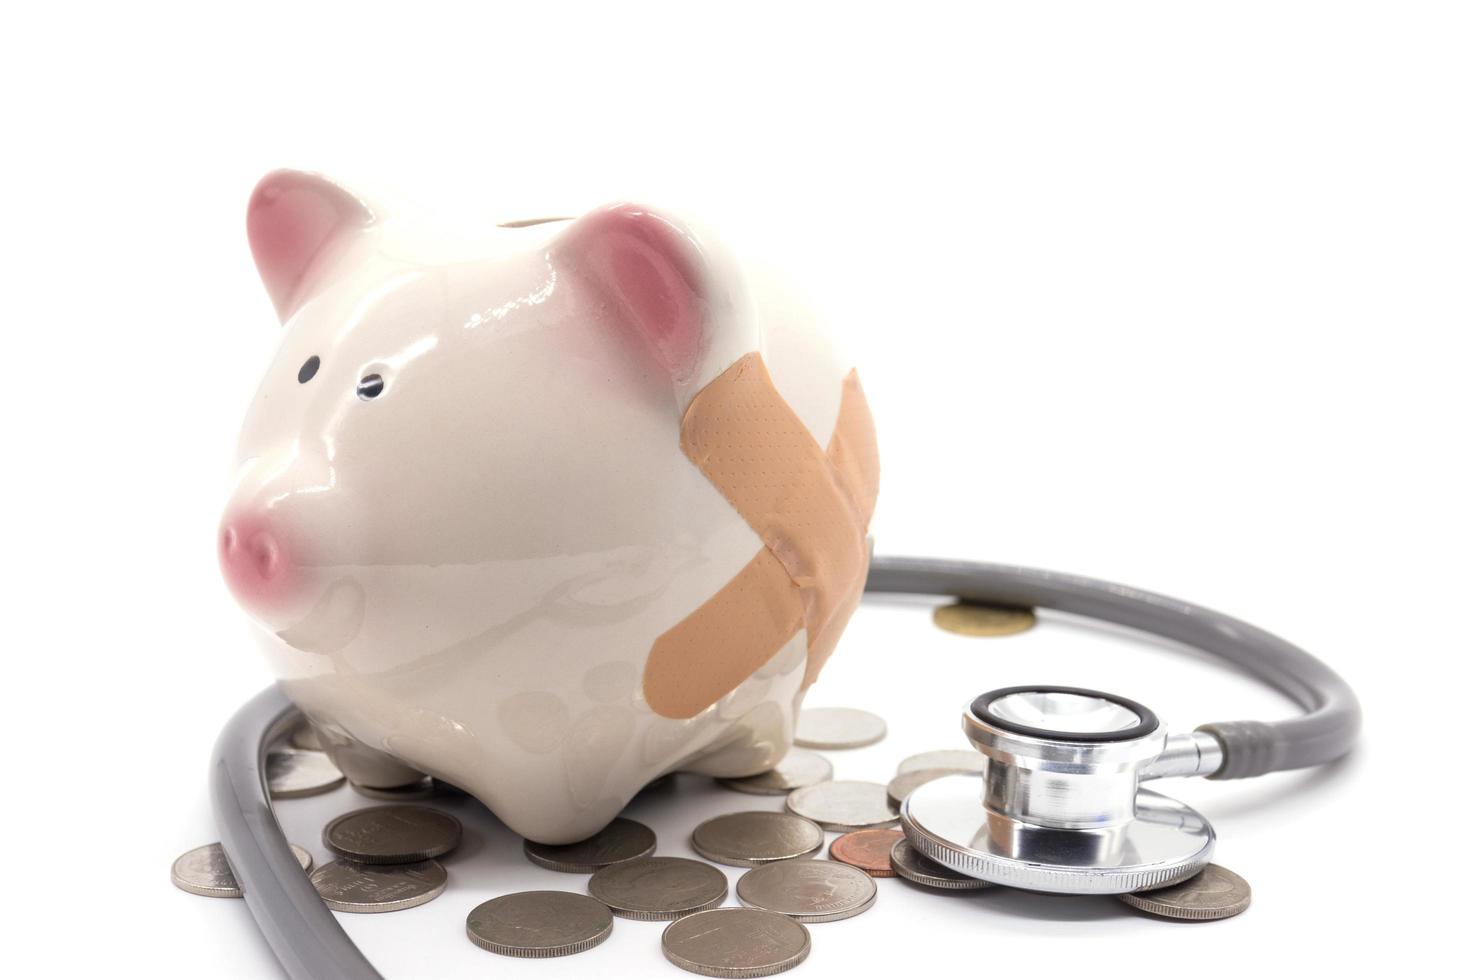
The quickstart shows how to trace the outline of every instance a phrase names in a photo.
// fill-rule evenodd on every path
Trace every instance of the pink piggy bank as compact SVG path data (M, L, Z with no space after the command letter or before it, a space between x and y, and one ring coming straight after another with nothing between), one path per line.
M238 478L218 535L220 565L286 692L321 730L331 756L356 784L402 786L429 773L472 793L517 833L548 844L575 841L599 831L650 780L676 770L737 777L770 769L790 747L795 714L859 600L868 567L867 529L878 491L878 459L871 418L858 378L787 289L678 216L626 203L566 218L450 230L426 227L315 175L280 170L262 180L248 205L248 234L259 272L285 327L281 347L249 410L238 447Z

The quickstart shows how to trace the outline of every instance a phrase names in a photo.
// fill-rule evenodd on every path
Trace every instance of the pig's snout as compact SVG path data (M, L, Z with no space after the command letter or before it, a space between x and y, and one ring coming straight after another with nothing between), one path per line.
M251 611L266 612L281 605L289 596L295 571L286 541L279 528L274 528L264 520L245 516L226 517L220 528L218 546L220 565L229 588L240 603Z

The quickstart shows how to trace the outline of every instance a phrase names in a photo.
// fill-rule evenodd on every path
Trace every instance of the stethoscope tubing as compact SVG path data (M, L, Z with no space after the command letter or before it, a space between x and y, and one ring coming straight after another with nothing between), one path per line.
M297 861L275 817L267 791L265 758L269 747L299 719L299 712L278 686L270 686L245 703L228 722L216 741L210 779L213 808L223 849L246 902L262 934L291 980L383 980L382 976L348 936Z
M1219 739L1224 753L1223 765L1210 778L1223 779L1252 777L1273 771L1322 765L1346 754L1355 742L1362 722L1359 702L1346 681L1320 660L1295 645L1256 626L1215 611L1155 593L1092 578L1018 566L936 558L875 557L869 570L866 592L947 596L999 604L1039 607L1105 621L1180 642L1229 661L1305 709L1305 714L1281 721L1225 721L1197 727Z
M1361 723L1359 703L1346 681L1316 658L1277 636L1221 613L1134 588L1080 576L1014 566L932 558L876 557L872 561L865 592L946 596L995 604L1041 607L1106 621L1178 641L1232 662L1306 709L1300 717L1275 722L1235 721L1199 726L1220 740L1225 762L1212 778L1241 778L1275 770L1319 765L1345 754L1353 745ZM384 980L324 904L298 863L274 815L267 790L265 763L267 749L297 720L297 709L274 684L243 705L225 726L215 744L210 779L212 803L223 848L257 925L291 980Z

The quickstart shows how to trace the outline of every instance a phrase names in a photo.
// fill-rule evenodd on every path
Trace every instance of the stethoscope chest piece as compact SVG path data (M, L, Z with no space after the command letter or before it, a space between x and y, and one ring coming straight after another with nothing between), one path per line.
M1199 752L1192 735L1167 739L1164 726L1150 710L1128 699L1085 689L1036 686L992 691L975 699L964 713L962 725L971 742L987 757L985 772L947 776L922 785L903 802L901 826L919 852L962 874L1017 888L1065 894L1120 894L1160 887L1191 877L1210 861L1216 836L1209 822L1190 806L1139 786L1140 780L1173 773L1171 760L1182 751Z

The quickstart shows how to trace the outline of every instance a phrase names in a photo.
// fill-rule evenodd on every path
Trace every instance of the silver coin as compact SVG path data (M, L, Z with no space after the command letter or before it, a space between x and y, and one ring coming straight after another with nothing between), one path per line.
M1215 864L1208 864L1201 872L1180 883L1144 892L1119 895L1119 899L1129 905L1154 915L1172 919L1198 921L1214 920L1235 916L1245 911L1251 903L1251 890L1249 884L1237 874Z
M803 709L797 719L794 742L799 746L817 749L852 749L874 744L886 737L886 723L877 715L858 709L834 707Z
M345 781L345 777L323 752L276 749L268 753L266 765L267 782L271 799L288 799L312 796L335 789Z
M637 920L669 920L718 906L729 892L725 873L703 862L677 857L646 857L610 865L595 872L587 883L589 894L609 907L613 914Z
M746 906L787 915L801 922L823 922L849 918L869 909L877 898L877 887L873 878L857 867L828 860L815 859L772 863L749 871L738 880L736 889L737 897Z
M176 859L171 868L171 880L175 886L189 893L206 897L239 898L243 893L231 870L221 845L213 843L190 850ZM304 848L291 844L291 850L304 871L310 871L313 864L312 856Z
M323 747L318 733L314 726L308 721L304 720L292 730L289 736L289 744L296 749L312 751L322 751Z
M448 853L461 843L462 828L458 819L441 811L418 805L403 804L371 807L354 811L336 818L327 824L323 832L323 841L326 847L339 856L360 864L404 864L422 861Z
M710 818L696 827L691 838L692 849L707 859L725 865L752 867L805 856L818 852L826 841L821 827L809 820L792 814L766 811L747 811Z
M612 912L595 898L562 891L527 891L498 897L475 907L467 916L466 929L469 939L481 948L504 955L527 958L538 958L568 955L589 949L601 943L610 935L613 925Z
M416 782L404 786L388 788L380 788L364 786L354 783L350 783L353 790L359 794L372 799L397 802L412 801L430 798L436 794L437 788L433 779L426 776Z
M619 817L595 835L582 841L569 844L549 845L526 840L524 844L524 852L527 858L537 865L553 870L572 873L592 873L610 865L652 855L656 848L656 836L650 828L639 822Z
M930 887L949 890L971 890L991 887L991 883L964 875L934 861L920 853L906 839L895 842L890 853L890 865L897 875L912 882Z
M924 752L905 758L897 767L897 775L919 770L946 770L952 772L979 772L985 769L985 756L978 751L962 749L949 749Z
M833 765L824 757L814 752L794 747L773 769L748 777L719 779L722 786L742 792L758 795L785 795L793 790L832 779Z
M666 928L662 937L662 947L667 960L684 970L704 976L724 978L759 978L784 972L804 962L810 951L810 934L804 925L785 915L749 908L722 908L697 913L678 920Z
M955 774L957 770L947 769L918 769L900 773L890 780L886 787L886 794L890 803L895 809L899 808L906 797L921 785L938 778Z
M898 820L898 812L890 803L886 787L882 784L859 781L835 781L823 783L792 792L787 798L786 807L792 813L811 820L828 830L843 832L895 825Z
M393 865L364 865L342 860L334 860L316 869L311 876L311 881L327 906L336 911L354 913L378 913L396 911L425 904L443 893L447 883L447 871L435 860Z

